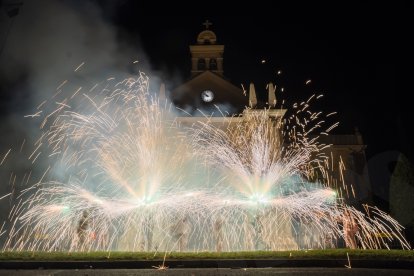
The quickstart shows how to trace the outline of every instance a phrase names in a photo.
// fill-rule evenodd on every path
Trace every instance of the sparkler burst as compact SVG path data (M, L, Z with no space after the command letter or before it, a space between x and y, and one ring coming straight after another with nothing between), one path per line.
M330 185L327 158L323 152L329 146L318 142L318 137L309 135L317 130L324 136L337 124L325 128L321 113L309 113L310 100L294 105L292 117L283 119L284 111L275 109L256 110L246 109L242 115L217 124L205 117L186 127L181 126L169 103L150 94L148 90L148 77L142 74L136 79L127 79L116 84L111 78L100 91L96 86L88 94L83 94L79 88L69 97L56 104L56 108L46 116L38 110L35 117L44 116L41 127L44 131L36 143L30 158L34 162L42 152L47 153L51 166L44 172L42 179L21 193L21 200L12 210L12 224L4 250L80 251L107 250L148 251L164 250L197 251L276 250L335 247L342 238L349 247L376 248L388 247L391 241L396 240L405 248L410 248L402 235L401 226L386 214L375 208L366 206L365 213L346 205L346 200L338 196L341 187ZM377 233L388 233L384 237ZM83 99L79 105L78 97Z

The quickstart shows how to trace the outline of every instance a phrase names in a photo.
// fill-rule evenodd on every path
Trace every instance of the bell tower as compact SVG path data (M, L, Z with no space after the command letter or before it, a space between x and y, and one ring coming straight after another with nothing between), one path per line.
M191 76L193 77L205 71L210 71L219 75L223 77L223 59L224 45L220 45L216 44L217 39L215 33L208 28L213 24L207 20L203 24L206 29L199 33L196 45L190 45L190 50L191 54L192 62Z

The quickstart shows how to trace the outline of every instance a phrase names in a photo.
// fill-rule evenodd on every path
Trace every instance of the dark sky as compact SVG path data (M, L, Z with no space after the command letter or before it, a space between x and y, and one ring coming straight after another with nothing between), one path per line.
M188 78L190 66L189 44L194 43L197 35L204 27L200 24L208 18L213 24L212 29L217 35L219 44L225 44L224 63L224 75L236 85L254 82L257 90L264 92L265 84L270 81L285 89L284 95L277 95L291 103L304 100L314 93L322 93L326 96L314 107L329 112L338 110L338 119L341 123L336 133L353 133L354 126L358 126L366 142L368 158L389 150L401 151L412 158L411 113L411 104L408 98L411 91L410 81L411 75L405 70L411 49L408 41L413 32L412 3L366 4L350 1L325 5L306 5L295 3L288 5L251 3L247 6L223 10L214 2L202 2L184 8L160 3L143 4L137 1L54 1L60 4L38 6L33 12L22 11L30 5L22 0L21 12L15 17L8 36L2 31L2 41L6 46L0 57L1 65L1 103L3 118L14 110L30 108L34 87L31 76L42 71L24 64L14 66L10 69L13 59L8 59L10 50L16 43L28 45L34 40L41 40L52 33L83 33L79 28L87 29L86 38L72 41L68 47L87 47L88 51L77 61L85 60L93 63L94 58L101 60L98 66L105 67L106 58L111 57L107 64L132 71L126 66L122 66L111 53L98 53L104 46L124 58L131 52L130 60L134 60L135 50L146 57L146 68L166 81L170 87ZM35 55L47 59L51 57L50 48L57 52L66 53L66 57L74 58L76 51L66 48L65 43L55 46L57 39L51 37L51 43L43 43L40 47L27 50L29 60ZM29 37L30 30L16 27L19 21L24 21L29 13L36 22L38 36L30 36L31 41L25 41L25 31ZM64 14L69 9L82 24L59 25L53 21L53 14ZM114 47L108 46L101 32L108 32ZM5 17L1 22L5 31L11 19ZM88 43L96 34L98 43ZM303 85L308 78L312 80L310 85ZM281 75L276 74L277 70L283 70ZM4 5L14 1L2 1ZM17 74L10 76L11 70ZM43 76L51 73L46 70ZM105 59L97 58L102 54ZM263 58L267 63L261 64ZM60 67L68 66L62 63Z
M216 8L208 7L210 2L203 2L206 12L190 8L190 12L179 15L172 12L170 16L145 16L146 7L135 1L126 1L106 15L128 38L132 33L139 37L153 67L172 73L177 71L184 77L188 76L190 65L188 45L195 42L196 36L203 28L201 24L206 18L213 22L212 30L217 34L218 42L225 45L225 74L235 85L246 84L252 81L264 92L264 87L267 82L272 81L286 89L283 97L291 102L304 100L314 93L325 93L325 98L317 104L317 108L327 111L339 111L338 119L342 124L336 133L353 133L354 127L358 126L368 146L367 151L369 157L388 150L399 150L412 157L412 138L409 134L412 125L410 113L411 104L408 98L412 89L409 85L410 77L406 60L410 51L409 37L413 32L413 11L412 4L403 3L369 4L349 1L334 4L306 5L294 3L289 5L251 3L249 6L226 11L220 15L210 12ZM312 79L312 85L304 86L306 79ZM282 75L276 76L276 70L282 70ZM262 59L266 60L265 64L260 63ZM105 6L105 1L101 2Z

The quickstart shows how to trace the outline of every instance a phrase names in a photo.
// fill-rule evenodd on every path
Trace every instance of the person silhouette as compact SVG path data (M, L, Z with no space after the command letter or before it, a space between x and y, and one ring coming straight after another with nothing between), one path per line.
M89 226L89 215L87 211L85 210L84 210L80 219L78 223L77 232L79 242L79 246L80 248L84 247L85 242L86 242L88 226Z
M345 210L342 216L343 222L343 227L344 239L347 247L351 249L355 249L357 248L356 235L358 232L358 226L357 222L355 218L349 210L345 209Z

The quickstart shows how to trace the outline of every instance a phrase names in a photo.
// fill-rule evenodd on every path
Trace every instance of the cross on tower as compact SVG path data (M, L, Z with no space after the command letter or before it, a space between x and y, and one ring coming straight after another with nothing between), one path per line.
M207 30L211 24L212 26L212 23L207 20L202 24L206 27Z

